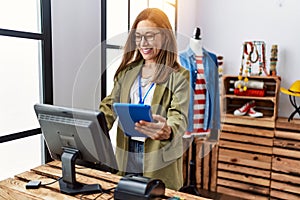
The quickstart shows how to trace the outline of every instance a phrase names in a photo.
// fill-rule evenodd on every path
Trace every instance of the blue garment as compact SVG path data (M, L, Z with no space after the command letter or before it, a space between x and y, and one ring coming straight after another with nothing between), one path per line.
M206 97L203 130L211 129L211 134L217 136L218 132L220 128L220 101L219 80L218 71L217 56L214 54L202 48L203 52L203 61L204 73L206 84ZM179 53L179 57L181 65L190 71L190 80L191 88L195 89L195 83L197 75L197 67L195 55L191 48L189 48ZM192 91L190 94L190 101L188 119L188 127L187 131L191 132L193 131L194 99L194 94Z

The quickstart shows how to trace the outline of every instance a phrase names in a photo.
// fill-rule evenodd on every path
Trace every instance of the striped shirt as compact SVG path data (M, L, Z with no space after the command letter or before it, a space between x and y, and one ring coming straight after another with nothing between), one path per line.
M194 107L193 128L193 132L187 132L185 133L185 137L189 137L194 136L203 137L207 136L210 132L210 130L205 130L203 129L204 117L205 108L206 96L206 83L204 73L204 69L203 65L202 56L196 56L197 70L197 76L195 84L194 93Z

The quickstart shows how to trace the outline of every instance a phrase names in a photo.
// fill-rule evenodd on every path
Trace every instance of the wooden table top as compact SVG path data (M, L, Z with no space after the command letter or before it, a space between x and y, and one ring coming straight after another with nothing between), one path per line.
M72 196L65 194L60 193L59 187L59 183L54 181L61 177L62 173L61 168L61 161L53 161L43 165L39 166L30 170L14 176L13 178L10 178L0 181L0 199L11 200L38 200L45 199L50 200L54 199L57 200L88 199L105 200L109 199L113 199L113 189L111 193L107 193L84 195L80 194ZM116 187L121 177L117 175L101 171L83 167L79 166L76 166L76 179L78 182L92 184L100 184L102 188L106 190L111 189ZM211 200L206 198L192 195L168 189L166 189L165 194L168 197L173 197L175 196L185 200ZM40 180L42 185L37 189L26 189L25 186L30 180ZM44 185L48 183L52 183L53 184Z

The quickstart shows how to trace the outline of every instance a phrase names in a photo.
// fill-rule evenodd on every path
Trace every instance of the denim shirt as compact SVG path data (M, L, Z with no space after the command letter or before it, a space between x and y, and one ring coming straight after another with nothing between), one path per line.
M216 55L212 53L207 51L203 47L203 61L204 73L206 84L206 95L205 108L203 130L211 129L211 132L214 132L220 129L220 103L219 80L217 59ZM197 74L197 67L195 55L191 48L189 48L179 53L179 57L181 65L190 71L190 84L194 91ZM188 127L187 131L191 132L193 131L194 99L194 92L192 92L190 94L190 101L188 119Z

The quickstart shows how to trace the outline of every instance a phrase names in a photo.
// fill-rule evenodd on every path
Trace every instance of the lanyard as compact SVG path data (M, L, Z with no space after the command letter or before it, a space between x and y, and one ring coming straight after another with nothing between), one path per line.
M142 94L141 79L141 75L138 76L139 86L139 104L144 104L144 102L150 91L153 87L154 85L154 83L152 83L150 87L145 94L144 98L143 96L142 98Z

